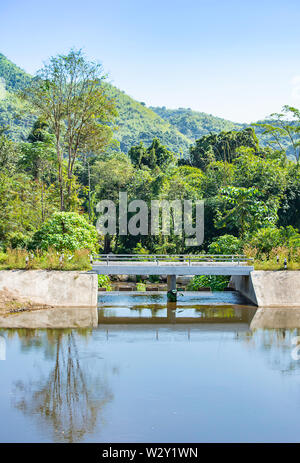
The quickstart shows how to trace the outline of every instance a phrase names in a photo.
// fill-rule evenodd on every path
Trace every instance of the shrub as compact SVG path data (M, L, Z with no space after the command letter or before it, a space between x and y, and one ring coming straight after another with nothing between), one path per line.
M230 279L230 277L221 275L197 275L199 276L194 276L190 283L188 284L187 289L189 290L196 291L203 287L207 287L211 288L212 291L223 291L228 285L228 283Z
M20 232L16 232L11 234L10 234L8 238L9 244L11 248L26 248L29 242L29 237Z
M149 275L149 281L152 283L158 283L160 279L159 276L160 275Z
M111 283L110 279L108 275L98 275L98 287L105 288L106 288L107 291L111 291L112 290Z
M209 246L208 249L209 254L240 254L242 251L243 246L242 245L242 241L238 238L234 236L229 234L226 234L219 237L215 238Z
M98 233L95 227L87 222L85 218L77 213L69 212L57 212L41 226L41 227L34 235L30 244L30 249L37 249L46 250L50 248L53 248L59 251L72 251L83 249L87 249L93 252L97 252L98 248Z
M249 243L251 247L256 248L259 254L265 253L269 254L272 249L278 247L281 243L282 239L279 229L272 227L260 229L253 235Z
M286 227L282 227L278 228L270 227L261 229L256 232L252 237L249 243L250 247L256 248L257 252L257 257L259 257L263 254L266 254L269 258L272 249L282 247L291 248L295 248L300 247L300 234L291 226Z
M146 285L143 283L137 283L136 286L136 290L139 291L146 291Z

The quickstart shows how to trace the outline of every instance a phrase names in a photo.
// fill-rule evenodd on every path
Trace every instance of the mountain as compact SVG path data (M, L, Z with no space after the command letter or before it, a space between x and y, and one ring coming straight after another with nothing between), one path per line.
M239 130L245 127L247 125L232 122L228 120L213 116L206 113L194 111L189 108L168 109L165 107L151 107L149 108L187 137L194 141L209 133L216 133L223 131Z
M0 52L0 77L5 83L6 90L11 91L15 91L19 90L23 88L30 83L31 76L24 71L9 60L2 54Z
M108 94L115 99L118 115L115 121L117 128L115 133L115 137L120 143L120 150L127 153L131 146L138 144L141 141L147 145L151 144L154 137L159 138L164 145L177 154L181 153L186 154L190 145L193 141L174 126L143 104L138 102L120 90L110 84L106 84Z
M17 92L29 84L32 77L5 57L4 55L0 53L0 127L7 128L7 131L11 138L17 141L26 137L34 120L34 118L26 109L25 103L18 97Z
M115 121L116 128L115 137L119 142L119 149L127 154L131 146L142 142L149 146L154 137L159 138L164 145L177 154L185 156L188 152L189 146L204 135L211 133L217 133L221 131L240 130L248 125L236 123L206 113L194 111L188 108L170 109L163 107L146 107L144 103L140 103L110 84L105 83L107 93L115 99L118 112L118 116ZM0 128L4 127L11 138L17 141L26 138L34 121L34 116L26 108L25 104L18 95L18 91L30 83L32 77L0 53ZM257 134L262 145L269 144L271 138L262 134L262 128L255 128ZM286 139L282 143L287 149L288 154L292 157L292 151Z
M210 133L218 133L222 131L240 130L250 125L242 123L235 123L228 120L211 115L206 113L194 111L188 108L169 109L165 107L151 107L149 108L187 137L194 142L201 137ZM268 134L263 134L264 129L258 126L255 126L255 131L261 145L264 146L273 146L274 149L278 149L278 145L274 144L274 140L272 136ZM295 159L292 146L289 140L282 136L280 141L281 145L287 152L287 156L292 159ZM276 125L276 121L267 119L259 122Z
M106 88L108 94L115 98L118 115L115 121L116 128L115 137L120 142L120 150L126 153L132 145L137 144L141 141L146 144L150 144L154 137L158 137L164 145L174 152L186 154L192 141L173 126L143 104L138 102L110 84L105 84ZM34 120L33 116L24 110L25 106L16 92L29 84L32 77L9 60L2 54L0 54L0 126L7 127L8 134L15 140L26 138Z

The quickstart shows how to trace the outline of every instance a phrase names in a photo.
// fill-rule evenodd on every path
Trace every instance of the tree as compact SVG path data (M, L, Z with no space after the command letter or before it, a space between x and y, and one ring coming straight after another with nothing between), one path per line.
M0 239L5 245L9 245L14 247L25 246L35 232L41 225L44 219L48 217L59 208L57 189L51 185L44 188L43 202L41 196L41 183L33 180L23 173L17 173L9 176L4 172L0 172Z
M266 122L254 124L263 129L263 135L270 135L272 138L270 144L278 146L281 151L285 152L285 147L283 143L285 141L289 142L292 147L292 151L298 164L299 164L300 148L300 110L288 105L284 105L281 113L274 113L270 115L270 120L266 123Z
M119 191L126 191L126 190L132 179L134 174L134 169L128 157L122 153L118 153L113 156L109 156L97 159L91 167L91 188L95 195L97 201L108 199L118 202L119 195Z
M270 159L256 155L253 149L240 147L237 151L238 157L234 159L233 163L235 167L233 183L234 186L247 188L254 187L258 189L261 193L263 198L267 200L271 196L275 196L280 197L285 189L286 185L286 170L284 166L282 166L282 159L280 158Z
M5 171L10 175L15 172L18 161L20 154L19 146L8 138L0 129L0 169L2 172Z
M39 71L30 86L26 89L24 94L28 101L33 105L40 117L48 123L55 136L55 141L60 189L61 210L65 209L64 198L64 154L67 158L66 169L67 173L68 193L71 194L73 172L78 157L87 151L102 152L111 140L112 130L110 124L116 113L113 99L108 97L102 83L105 78L101 65L87 61L82 51L71 50L68 55L60 55L51 58L49 62Z
M278 199L276 198L266 201L262 201L259 190L255 188L246 188L230 186L221 190L218 196L219 205L217 211L215 221L217 227L221 228L225 227L229 229L234 230L241 236L245 236L246 232L251 233L259 228L270 225L275 224L277 220Z
M165 168L175 160L174 154L170 151L156 138L154 138L150 146L147 149L142 142L136 146L132 146L129 151L128 154L134 166L141 168L144 166L150 167L148 168L153 169L157 167L161 168Z
M194 145L190 147L189 157L187 161L192 166L200 168L204 171L211 162L216 161L232 162L236 155L236 151L239 147L243 146L251 148L256 152L258 152L259 144L253 128L248 128L238 131L221 132L218 134L214 134L206 135L196 141Z
M284 226L291 225L296 228L300 229L300 213L299 215L300 207L300 173L299 164L293 164L288 167L287 171L286 182L286 186L281 203L279 211L279 223Z
M93 252L98 251L98 233L95 227L87 222L84 217L76 213L66 212L57 212L47 221L46 221L34 235L31 242L30 246L35 249L39 249L46 250L51 247L56 249L59 251L73 251L81 249L88 249Z

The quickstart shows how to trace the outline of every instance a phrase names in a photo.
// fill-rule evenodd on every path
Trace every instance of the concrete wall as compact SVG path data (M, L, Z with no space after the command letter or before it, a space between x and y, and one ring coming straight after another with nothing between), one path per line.
M230 286L239 291L253 303L258 306L265 307L300 307L300 271L252 271L249 277L247 276L232 276L230 283Z
M34 270L13 270L11 271L0 271L0 290L6 289L18 298L31 301L38 304L43 304L55 307L97 307L97 290L98 288L97 275L76 271L56 271Z

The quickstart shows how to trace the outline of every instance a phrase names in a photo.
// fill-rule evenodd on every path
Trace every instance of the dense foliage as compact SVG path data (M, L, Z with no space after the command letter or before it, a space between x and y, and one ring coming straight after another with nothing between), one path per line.
M185 110L171 111L161 108L153 108L156 112L137 102L102 80L102 73L79 52L72 51L69 55L55 57L34 81L10 62L0 59L0 74L5 81L0 96L0 244L3 249L39 249L45 252L50 248L56 251L70 253L83 249L108 253L189 253L234 254L246 252L262 262L272 259L272 266L281 268L285 258L297 266L299 261L300 197L300 169L298 152L299 114L295 108L285 107L284 112L293 116L292 124L278 114L277 119L255 129L266 134L269 147L261 144L253 129ZM98 236L95 227L97 219L96 204L103 199L113 200L118 213L120 191L127 191L128 200L143 199L150 208L152 200L205 200L205 234L203 246L186 247L185 236L176 234L173 227L174 217L171 212L171 234L120 235L117 225L117 235ZM21 89L25 95L30 81L30 108L35 107L35 114L24 113L25 103L15 91ZM48 111L52 96L62 98L59 116ZM288 135L293 141L294 161L287 156L286 144L280 142ZM70 86L73 65L81 70L81 78ZM62 96L57 94L57 75L69 82L63 88ZM80 85L84 80L89 92L81 92ZM91 81L85 73L86 68L94 73ZM17 126L25 117L27 130L24 125ZM200 127L200 122L206 127L204 133ZM54 72L57 66L61 74ZM8 131L5 123L11 124Z
M87 249L92 252L96 252L98 247L98 234L96 228L87 222L83 217L76 213L64 212L57 212L48 220L47 220L33 236L30 246L35 249L47 250L47 249L52 248L61 251L73 251L81 249Z
M155 137L171 151L181 158L188 155L190 145L205 135L217 134L221 132L235 131L246 128L246 124L232 122L218 117L184 108L172 110L164 107L146 107L145 103L136 101L114 86L106 82L104 86L108 96L114 99L118 114L114 123L116 144L110 148L114 151L121 151L127 153L131 146L137 145L141 142L149 146ZM32 126L34 119L31 108L26 107L16 92L26 87L32 78L21 69L10 61L5 56L0 54L0 125L5 126L10 137L17 140L26 138ZM274 138L271 132L265 129L264 124L276 125L273 119L263 121L254 127L262 146L268 146L274 144ZM292 157L294 153L289 137L283 136L280 143L287 152L288 156Z

